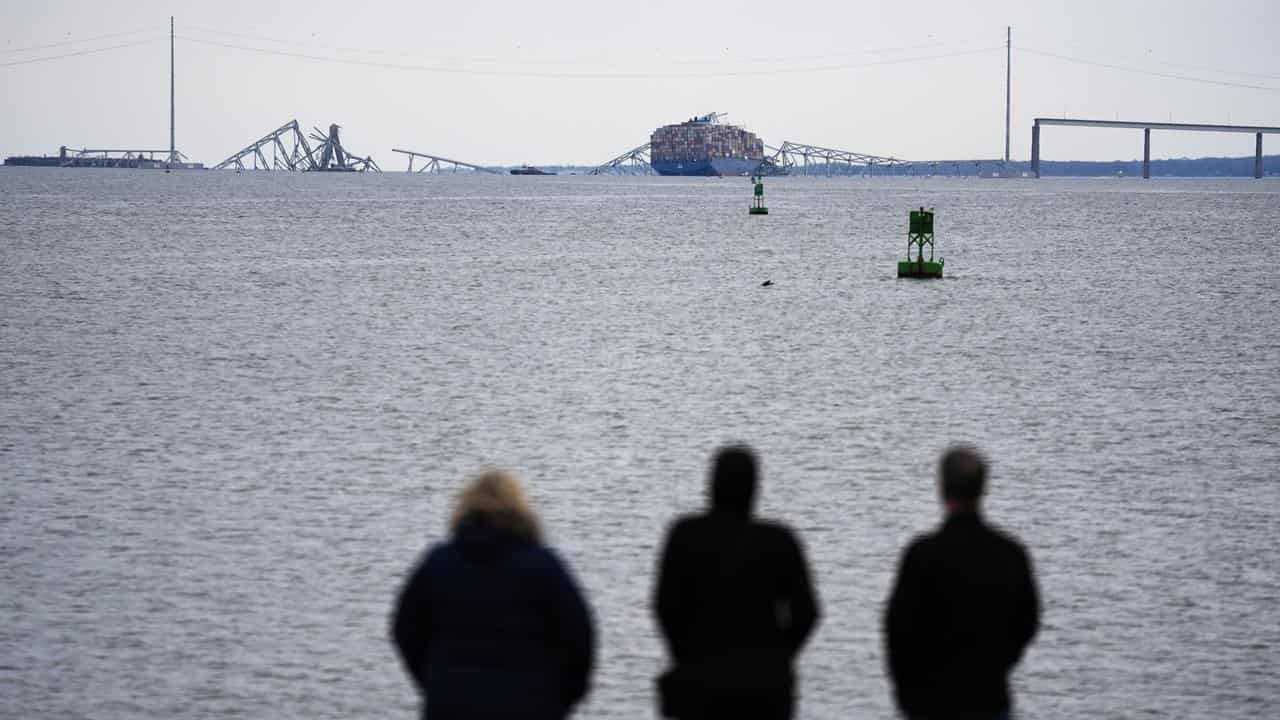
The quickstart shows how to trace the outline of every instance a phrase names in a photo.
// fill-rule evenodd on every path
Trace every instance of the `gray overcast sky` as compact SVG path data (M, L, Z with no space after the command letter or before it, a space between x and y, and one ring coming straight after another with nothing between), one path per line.
M1280 3L1275 0L1163 1L1118 0L731 2L724 0L619 3L597 0L417 2L169 2L158 0L83 2L0 0L0 155L55 152L57 147L168 148L168 17L177 16L177 146L193 159L212 164L295 117L305 126L340 123L347 147L397 171L405 164L390 148L403 147L478 163L597 163L647 141L654 127L718 110L775 146L786 140L910 159L1000 156L1003 152L1005 25L1014 26L1012 157L1027 159L1033 116L1280 125ZM1141 156L1141 132L1050 128L1043 133L1046 159L1128 159ZM1152 152L1157 157L1253 154L1253 136L1156 132ZM1280 138L1270 136L1267 153L1280 153Z

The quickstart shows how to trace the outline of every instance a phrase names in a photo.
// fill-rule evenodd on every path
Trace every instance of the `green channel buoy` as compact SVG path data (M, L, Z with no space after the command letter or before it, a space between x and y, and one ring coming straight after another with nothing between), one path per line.
M757 176L752 176L752 181L754 185L754 195L752 204L749 208L749 215L768 215L768 209L764 206L763 201L764 187L761 178Z
M934 233L933 229L934 213L932 209L927 211L922 207L918 210L910 211L909 223L907 259L897 263L897 277L928 279L935 278L942 279L944 260L940 257L934 262ZM930 248L929 259L925 260L923 251L926 243ZM912 258L912 248L916 250L916 257Z

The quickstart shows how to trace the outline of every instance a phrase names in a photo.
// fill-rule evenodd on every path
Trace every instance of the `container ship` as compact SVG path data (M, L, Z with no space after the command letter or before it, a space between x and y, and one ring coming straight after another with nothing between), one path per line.
M650 140L650 164L658 174L668 176L704 176L749 175L757 170L764 158L762 140L752 133L740 127L720 123L721 113L712 113L677 124L663 126L652 133Z
M86 150L74 151L62 146L57 156L11 156L4 159L4 166L98 168L169 169L203 169L203 163L168 161L168 151L154 150L121 151L117 150Z

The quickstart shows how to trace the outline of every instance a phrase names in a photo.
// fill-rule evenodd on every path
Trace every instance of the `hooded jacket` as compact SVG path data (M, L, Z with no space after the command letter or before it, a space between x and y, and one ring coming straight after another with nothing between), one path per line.
M661 559L653 606L676 667L690 668L695 674L698 697L692 699L696 707L728 707L747 698L760 717L790 717L794 685L794 661L816 625L820 613L801 545L791 531L781 524L751 520L748 497L733 497L722 491L715 496L711 513L680 518L670 529Z
M423 717L429 720L506 720L561 720L586 694L594 653L594 633L588 605L564 563L549 549L538 542L536 518L517 515L474 512L461 518L451 539L430 549L405 585L395 608L392 633L400 656L425 698Z

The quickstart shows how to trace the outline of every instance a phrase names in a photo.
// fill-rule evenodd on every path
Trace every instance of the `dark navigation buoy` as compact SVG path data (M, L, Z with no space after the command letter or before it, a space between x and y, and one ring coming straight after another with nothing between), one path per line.
M897 263L897 278L943 278L944 260L940 257L934 262L934 213L933 209L926 211L922 206L918 211L914 210L909 212L909 226L907 259ZM924 259L923 250L926 243L930 248L929 260ZM912 249L915 249L916 257L912 258Z
M768 215L768 210L763 203L763 183L760 177L752 175L754 197L752 205L749 206L749 215Z

